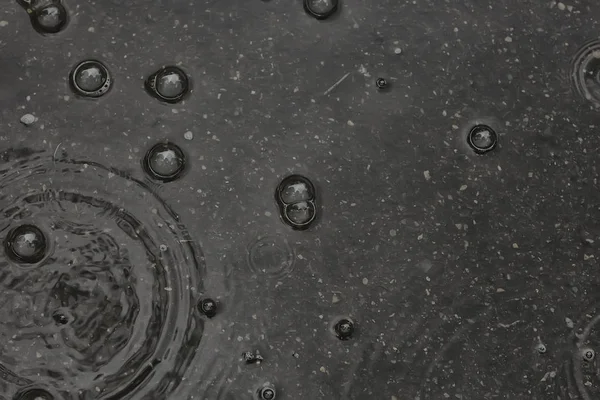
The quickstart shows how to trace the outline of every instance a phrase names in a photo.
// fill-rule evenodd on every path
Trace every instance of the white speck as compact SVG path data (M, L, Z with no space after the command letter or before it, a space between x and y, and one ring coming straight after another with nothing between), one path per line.
M335 294L333 294L332 299L332 303L335 304L339 302L340 301L339 297Z
M95 32L95 28L93 27L89 27L88 30L88 32L93 32L91 33Z
M570 318L566 317L565 320L566 323L568 328L572 328L574 327L574 323L573 322Z
M38 358L42 358L42 354L40 352L36 352L36 357Z
M363 278L362 281L363 284L366 285L370 282L369 281L367 278Z
M445 110L443 110L442 114L444 117L447 116L447 111Z
M2 20L4 21L0 21L0 27L4 27L8 25L8 21Z
M266 210L264 214L266 217L270 217L272 215L271 212L267 211Z
M505 38L505 41L509 43L513 41L512 37L508 36Z
M38 118L31 114L26 114L22 116L20 120L21 122L22 123L27 126L31 125L36 122Z
M190 131L188 131L184 133L184 138L187 140L192 140L193 138L193 133Z
M28 101L32 100L31 99L31 96L27 96L26 99Z
M321 366L320 369L321 372L324 373L326 372L326 368L323 366Z
M418 235L417 239L420 240L422 240L424 236L425 235L421 234L419 235Z
M389 233L391 237L395 237L397 235L397 231L393 229L389 231Z
M466 190L467 189L467 185L462 185L459 190L462 191Z
M70 96L66 95L63 97L64 101L69 101L70 100Z
M513 243L512 246L514 249L518 249L519 247L517 243Z
M398 55L402 53L402 49L397 47L397 48L394 49L394 53Z
M423 172L424 177L428 182L431 178L431 176L429 170L427 170Z
M361 64L359 69L358 72L362 74L367 78L371 76L367 69Z
M159 247L161 252L162 251L163 252L167 250L167 246L163 244L162 243Z
M350 120L348 120L347 124L350 126L354 126L355 124Z
M563 9L564 11L566 7L564 3L560 2L559 2L557 6L558 6L559 10L563 11Z
M173 109L171 110L173 114L177 114L179 111L177 109Z
M568 11L571 12L573 11L573 7L574 6L570 5L568 6L567 7Z
M166 291L170 291L168 292L172 291L172 288L170 287L165 287L164 290Z
M114 173L110 172L108 174L108 179L110 179L114 177L115 175Z

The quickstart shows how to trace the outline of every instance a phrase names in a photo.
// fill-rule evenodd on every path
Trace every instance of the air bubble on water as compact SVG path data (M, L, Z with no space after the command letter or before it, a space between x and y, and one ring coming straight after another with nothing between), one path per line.
M69 77L71 87L76 94L86 97L99 97L108 92L112 84L112 80L108 68L102 63L96 60L87 60L78 64L71 72ZM66 96L64 100L68 100Z
M183 151L176 145L172 143L159 143L151 148L147 153L144 159L144 168L149 175L153 178L165 182L170 182L180 177L185 168L185 157Z
M325 19L329 17L335 13L338 7L339 0L304 0L304 8L307 13L318 19Z

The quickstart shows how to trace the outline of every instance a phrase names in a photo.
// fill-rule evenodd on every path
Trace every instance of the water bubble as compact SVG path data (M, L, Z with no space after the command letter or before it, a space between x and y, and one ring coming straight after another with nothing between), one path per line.
M295 229L307 229L316 218L316 194L314 186L309 179L300 175L291 175L281 181L276 190L275 198L280 209L283 220Z
M35 28L42 33L59 33L66 25L68 17L67 16L67 12L63 5L59 3L55 3L35 11L32 17L32 22Z
M18 393L14 396L14 400L54 400L54 396L49 392L43 389L28 389Z
M339 340L347 340L351 338L354 333L355 328L354 323L351 319L347 318L342 318L335 323L334 327L334 331Z
M492 150L496 147L498 139L496 132L490 127L486 125L476 125L469 131L468 138L468 142L471 147L475 152L479 154L483 154L488 152Z
M276 397L276 392L274 387L270 386L266 387L264 387L260 389L259 396L261 400L274 400Z
M571 82L576 92L584 99L600 106L600 40L596 39L586 43L578 49L571 63Z
M595 352L593 349L589 348L585 348L581 350L581 354L584 361L590 362L594 360L595 356Z
M37 263L43 259L46 253L47 247L47 242L44 234L37 226L26 224L15 228L11 230L5 239L4 244L5 251L7 256L15 261L30 264Z
M169 66L161 69L150 76L145 83L146 90L152 95L168 103L176 103L182 100L189 90L189 78L182 69L174 66Z
M325 19L329 17L335 13L338 7L339 0L304 0L304 8L307 13L320 20Z
M147 153L144 159L143 163L145 171L153 178L165 182L173 181L179 178L185 169L185 156L182 150L175 144L168 142L154 145Z
M200 301L199 307L200 311L209 318L216 316L217 310L217 303L213 300L209 298L205 299L204 299Z
M302 227L307 226L314 220L316 215L316 211L313 202L300 202L287 206L284 213L287 220L290 221L293 226L298 228Z
M547 352L547 348L546 347L543 343L539 343L536 347L536 351L537 349L538 353L543 354Z
M388 83L386 79L384 78L378 78L376 81L376 87L379 89L386 89L388 85Z
M313 200L315 195L313 185L305 178L297 175L285 179L281 184L281 189L279 195L281 201L286 204L292 204L298 202Z
M112 84L112 80L109 72L106 66L100 62L95 60L87 60L78 64L72 71L69 78L71 86L75 93L87 97L99 97L108 92Z

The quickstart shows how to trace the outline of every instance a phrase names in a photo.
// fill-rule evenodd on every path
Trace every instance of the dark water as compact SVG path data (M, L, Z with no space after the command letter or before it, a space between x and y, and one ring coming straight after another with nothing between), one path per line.
M0 8L0 222L0 400L177 400L362 399L411 400L470 399L587 400L600 398L600 315L598 295L597 245L599 241L597 109L600 103L600 43L597 32L600 8L595 2L478 2L322 0L284 1L104 1L16 0Z

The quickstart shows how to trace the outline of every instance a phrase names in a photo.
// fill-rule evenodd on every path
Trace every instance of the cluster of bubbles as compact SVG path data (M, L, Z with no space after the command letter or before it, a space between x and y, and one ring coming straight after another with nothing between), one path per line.
M316 204L316 194L315 187L309 179L300 175L290 175L282 180L276 189L275 198L280 210L280 214L284 222L296 230L303 230L308 229L315 220L317 207Z

